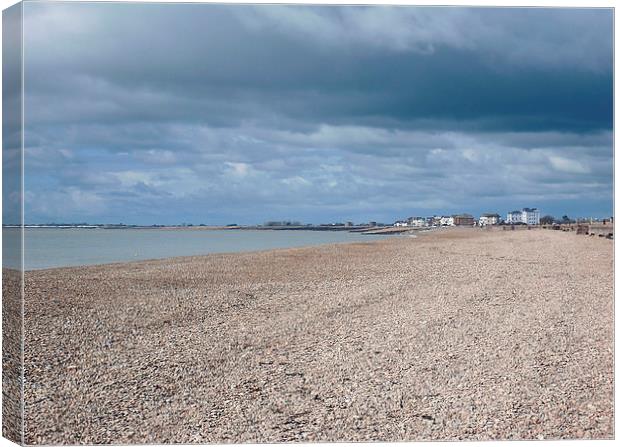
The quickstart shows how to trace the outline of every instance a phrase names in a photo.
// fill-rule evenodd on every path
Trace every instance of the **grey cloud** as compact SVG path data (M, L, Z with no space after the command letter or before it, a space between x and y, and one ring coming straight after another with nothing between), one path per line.
M605 71L609 69L609 58L612 52L612 45L609 38L613 25L611 15L606 11L591 9L535 9L498 8L490 9L481 8L387 7L353 7L331 8L302 7L296 8L281 6L267 7L254 7L255 15L239 14L241 21L263 31L274 27L284 32L314 39L320 44L339 47L346 46L369 46L392 51L432 54L442 47L447 47L470 51L483 51L491 64L502 60L519 67L524 64L547 67L571 67L581 70Z
M229 127L248 120L275 123L289 119L319 124L323 119L340 124L410 126L439 125L449 119L451 126L534 129L609 128L611 124L611 14L605 10L522 10L447 8L389 8L178 5L172 9L164 5L123 5L119 7L104 4L54 5L29 4L26 25L29 97L28 120L60 123L62 115L74 121L191 121Z
M167 213L186 220L226 223L228 219L249 223L276 218L390 220L402 213L498 210L539 203L553 210L580 208L603 214L611 209L612 113L611 10L541 9L318 7L28 3L26 10L26 115L30 208L33 218L52 220L83 216L113 221L165 221Z

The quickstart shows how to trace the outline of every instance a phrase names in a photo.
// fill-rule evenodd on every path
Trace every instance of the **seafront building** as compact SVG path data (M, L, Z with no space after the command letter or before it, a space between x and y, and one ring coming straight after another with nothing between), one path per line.
M453 221L455 226L473 226L475 223L474 217L472 215L468 214L464 214L454 215L453 217Z
M436 215L428 218L431 226L440 226L441 224L441 216Z
M500 223L500 215L496 213L485 213L480 216L478 223L480 225L478 226L496 225Z
M454 218L451 216L442 216L440 219L440 225L443 226L454 226Z
M409 217L407 221L408 225L412 227L422 227L427 226L427 222L426 218L422 217Z
M523 222L527 224L528 225L536 225L540 224L540 213L538 209L534 208L532 209L528 208L524 208L522 212L522 216Z
M540 222L540 213L538 209L534 208L524 208L519 211L510 211L507 215L506 223L513 224L519 223L529 225L538 225Z
M512 224L515 223L520 223L521 221L521 211L517 210L506 213L507 214L506 223Z

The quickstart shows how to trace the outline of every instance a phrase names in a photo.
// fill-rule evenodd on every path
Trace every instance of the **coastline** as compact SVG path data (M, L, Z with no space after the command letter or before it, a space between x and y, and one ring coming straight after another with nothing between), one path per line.
M279 252L284 252L292 250L309 250L315 248L346 245L366 244L381 243L381 240L370 240L366 241L352 241L330 242L312 245L308 245L276 248L270 248L242 251L229 251L215 252L196 255L185 255L122 261L106 262L102 263L53 267L28 269L24 271L26 275L37 272L77 270L88 269L125 268L131 268L147 264L176 263L186 261L193 261L200 262L212 257L218 257L268 254L275 255ZM6 268L5 270L12 272L19 272L19 270L12 268Z
M239 253L253 253L278 249L313 247L323 245L374 241L387 236L358 234L353 232L331 231L260 231L246 230L208 231L204 233L191 231L143 230L133 229L129 231L78 229L38 229L26 231L27 248L25 254L25 266L27 271L57 268L77 268L90 265L100 265L168 259L180 257L196 257L214 254ZM21 260L17 258L5 263L5 267L13 267L21 264Z
M427 233L423 236L230 254L218 254L26 272L26 443L232 442L458 440L566 438L613 438L613 242L547 230L505 232L458 229Z

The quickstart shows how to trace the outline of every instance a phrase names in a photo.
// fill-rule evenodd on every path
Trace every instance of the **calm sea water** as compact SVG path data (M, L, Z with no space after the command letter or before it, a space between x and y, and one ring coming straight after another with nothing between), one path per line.
M240 252L358 241L367 241L385 238L386 236L363 235L344 231L328 231L280 230L276 231L246 230L173 230L151 229L63 229L33 228L25 230L25 269L30 270L56 267L75 266L163 258L178 256L202 255L212 253ZM19 266L18 249L20 245L18 229L3 228L3 265L15 268Z

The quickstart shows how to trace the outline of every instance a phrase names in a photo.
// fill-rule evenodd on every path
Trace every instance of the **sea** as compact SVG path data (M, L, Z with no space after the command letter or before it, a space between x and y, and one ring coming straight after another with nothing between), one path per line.
M203 255L215 253L232 253L329 244L376 240L390 237L382 235L366 235L344 231L272 230L222 230L178 229L113 229L91 228L26 228L24 235L24 258L25 270L33 270L60 267L79 266L185 256ZM19 250L21 243L18 228L3 228L3 267L20 268L20 259Z

